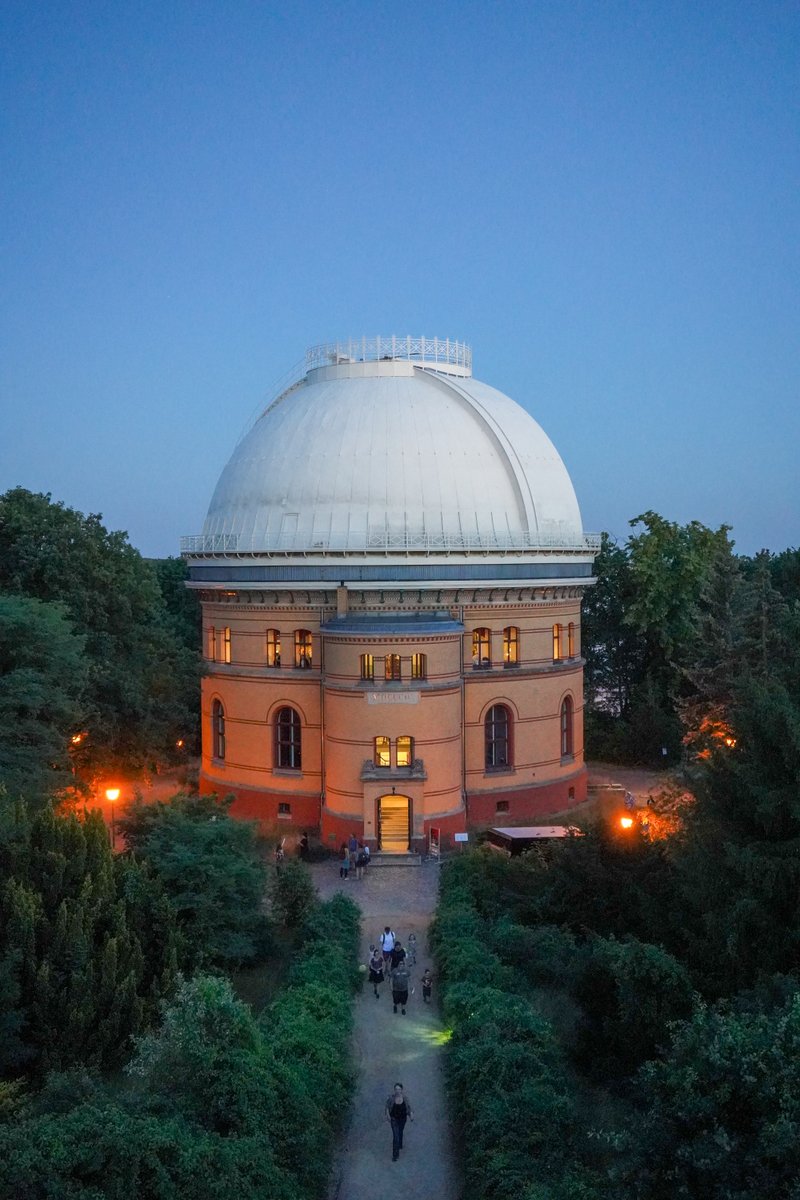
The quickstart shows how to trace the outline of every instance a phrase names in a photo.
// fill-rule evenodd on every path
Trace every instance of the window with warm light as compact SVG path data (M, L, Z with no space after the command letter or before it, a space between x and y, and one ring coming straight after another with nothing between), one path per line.
M401 658L399 654L390 654L385 656L385 677L387 681L401 681Z
M568 625L567 635L568 639L568 656L570 659L576 656L575 626L572 621Z
M360 665L361 679L367 681L374 681L374 656L371 654L362 654L360 657Z
M424 680L427 676L427 656L423 653L416 653L412 655L411 664L411 673L413 679Z
M232 652L231 631L230 627L225 627L223 630L223 660L226 664L230 664L232 660Z
M302 669L312 668L312 635L310 631L303 629L295 630L294 638L295 642L295 667Z
M299 714L292 707L284 707L279 710L276 717L275 728L276 751L275 758L276 766L280 769L300 771L302 765L301 746L301 723Z
M511 713L505 705L494 705L488 711L485 718L485 762L488 771L511 767Z
M554 624L552 628L553 648L553 660L556 661L561 659L563 655L563 634L562 627L558 624Z
M561 758L570 757L573 753L573 702L571 697L566 697L562 703L560 716Z
M280 667L281 663L281 643L279 630L273 629L268 629L266 636L266 654L268 667Z
M519 665L519 631L517 627L510 626L503 629L503 659L505 667L513 667Z
M488 628L483 627L474 630L472 636L472 655L473 667L478 668L488 668L491 664L491 634Z
M373 759L375 767L384 768L389 768L391 763L390 737L381 735L374 738L374 752Z
M211 717L212 743L212 758L224 761L226 736L225 729L225 715L222 703L218 700L214 700L212 704Z
M396 743L396 764L398 768L411 768L413 760L413 739L409 736L404 735L398 737Z

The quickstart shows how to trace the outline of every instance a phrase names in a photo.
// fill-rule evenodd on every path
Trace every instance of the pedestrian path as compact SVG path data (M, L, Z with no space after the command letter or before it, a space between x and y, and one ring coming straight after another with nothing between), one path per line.
M410 968L412 988L406 1015L393 1014L390 986L385 982L377 1002L368 983L355 1003L354 1060L357 1072L351 1119L333 1172L329 1200L373 1200L388 1187L405 1197L428 1196L441 1200L459 1200L460 1188L453 1156L445 1101L442 1050L445 1034L436 1002L437 988L434 984L434 1004L423 1004L419 980L426 966L435 966L427 951L427 929L437 901L438 865L384 867L367 871L364 881L338 879L338 862L313 865L314 879L323 900L340 891L357 901L362 911L362 962L366 963L370 944L376 942L385 925L389 923L405 946L412 929L417 935L417 963ZM412 1106L415 1121L406 1125L404 1148L397 1163L391 1160L391 1129L383 1108L395 1082L402 1082Z

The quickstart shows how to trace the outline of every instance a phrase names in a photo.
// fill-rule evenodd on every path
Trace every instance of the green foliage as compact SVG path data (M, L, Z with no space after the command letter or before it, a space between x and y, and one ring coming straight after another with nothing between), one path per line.
M85 639L75 633L63 606L20 596L0 594L0 724L4 732L0 747L0 785L4 785L8 794L42 802L46 796L72 782L69 754L70 738L85 720L85 697L88 675L85 657Z
M21 805L9 810L7 802L0 828L0 859L3 869L0 909L0 1073L11 1076L23 1069L40 1077L47 1071L83 1064L95 1068L113 1068L126 1058L131 1038L154 1013L157 999L171 989L176 965L175 921L156 883L134 863L114 863L100 814L90 814L84 822L46 808L30 817Z
M166 603L155 570L130 546L124 533L108 533L97 514L83 515L51 501L50 497L15 488L0 497L0 590L48 602L61 602L74 628L85 640L85 666L88 676L83 700L87 718L81 725L88 733L74 757L81 770L89 775L119 767L130 768L175 757L175 741L195 737L198 717L199 652L188 647L174 612Z
M254 824L233 820L227 814L229 801L218 802L215 797L176 797L169 801L151 805L136 800L118 822L130 845L164 890L177 916L190 966L213 965L230 969L253 959L266 945L267 923L263 905L267 875Z
M646 1064L640 1077L640 1109L643 1121L629 1141L617 1177L638 1200L657 1200L665 1195L713 1200L747 1200L751 1197L795 1197L800 1164L800 996L795 995L782 1013L732 1014L700 1009L691 1021L674 1027L672 1048L664 1061Z
M576 1059L584 1072L598 1080L607 1080L634 1072L645 1060L656 1056L665 1040L669 1022L690 1016L693 1004L693 989L687 972L679 962L660 948L629 938L624 940L592 938L581 955L572 991L585 1012L576 1045Z
M274 871L269 884L269 895L272 914L280 924L291 929L298 928L308 919L316 902L316 896L313 881L307 867L297 860L287 859Z

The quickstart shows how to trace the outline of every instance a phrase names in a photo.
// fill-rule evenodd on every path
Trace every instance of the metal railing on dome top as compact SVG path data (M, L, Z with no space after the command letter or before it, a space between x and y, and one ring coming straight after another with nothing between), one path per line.
M313 346L306 351L306 370L340 363L364 361L401 360L455 366L463 369L465 373L470 373L472 368L472 348L462 341L448 339L402 336L393 335L355 338Z
M353 531L317 536L299 532L271 537L262 535L246 536L234 534L197 535L182 537L180 543L181 553L189 555L220 554L299 553L311 555L332 552L484 552L542 552L593 553L600 549L601 535L592 533L576 534L551 533L493 535L429 533L398 533L371 530L366 534Z

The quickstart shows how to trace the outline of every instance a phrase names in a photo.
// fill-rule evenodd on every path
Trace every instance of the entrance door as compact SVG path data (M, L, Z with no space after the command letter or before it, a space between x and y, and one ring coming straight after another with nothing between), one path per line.
M379 848L384 854L405 854L409 852L410 838L410 799L406 796L390 794L380 797L378 804Z

